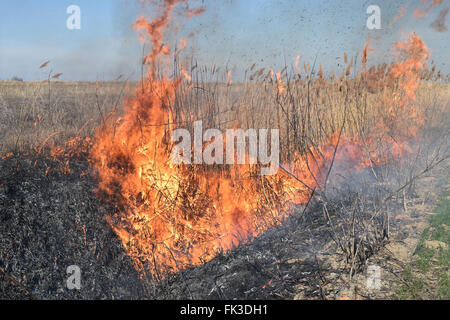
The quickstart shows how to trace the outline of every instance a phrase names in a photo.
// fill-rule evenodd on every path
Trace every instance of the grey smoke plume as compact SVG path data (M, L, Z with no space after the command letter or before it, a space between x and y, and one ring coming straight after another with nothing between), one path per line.
M431 25L431 26L435 31L440 32L444 32L448 31L448 29L446 25L445 26L447 14L449 13L450 9L450 7L446 7L448 8L442 10L437 18Z

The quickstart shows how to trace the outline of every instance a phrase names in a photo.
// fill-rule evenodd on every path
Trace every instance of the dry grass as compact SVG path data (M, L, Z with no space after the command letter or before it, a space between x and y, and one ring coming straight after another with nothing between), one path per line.
M227 84L227 73L208 68L190 68L192 81L185 81L176 91L176 99L170 102L176 126L191 128L193 121L202 119L204 128L216 128L223 129L238 126L242 128L280 128L281 163L292 161L299 154L303 154L327 141L332 133L340 132L348 137L367 138L377 126L379 120L383 119L389 124L389 110L398 110L396 117L402 121L394 122L389 134L394 140L409 126L408 114L403 114L399 101L393 101L392 97L404 94L395 84L373 87L361 76L326 79L311 72L301 76L297 73L284 71L276 77L267 70L248 70L246 80L242 83ZM29 152L44 145L59 145L76 136L92 137L99 126L112 113L121 113L124 99L136 84L120 82L59 82L54 80L34 83L12 82L0 82L0 111L3 115L0 121L0 154ZM360 271L360 264L367 259L367 255L384 243L389 224L389 212L384 203L367 206L368 201L358 197L348 206L336 206L319 191L323 201L323 212L331 226L341 223L349 230L341 234L334 230L330 231L347 259L350 279L355 271ZM423 128L448 136L449 118L450 85L441 81L422 81L415 93L416 99L414 107L425 121ZM411 177L402 177L392 189L401 191L416 180L418 170L414 162L408 172ZM375 238L360 237L359 233L368 235L368 230L374 230ZM394 196L387 193L385 203ZM385 186L379 186L375 187L385 192ZM352 250L347 244L353 244Z
M220 73L213 68L195 69L189 73L194 82L189 82L182 87L174 104L176 119L180 126L190 128L194 120L202 119L204 127L224 129L232 127L249 128L280 128L281 161L288 161L295 158L294 152L302 153L311 147L315 147L327 141L331 134L341 131L347 137L363 138L369 136L381 118L387 124L403 126L390 128L394 136L402 133L409 126L418 128L417 122L408 119L409 115L406 109L401 109L402 98L397 98L406 95L396 82L392 85L380 84L376 87L354 69L351 73L359 74L355 77L323 78L310 71L308 75L285 71L279 75L279 79L266 69L254 70L247 70L246 81L226 86L226 72ZM411 108L417 111L421 118L425 120L427 128L438 127L442 129L443 121L449 111L450 83L431 81L421 81L419 88L415 91L416 100Z
M1 81L0 86L0 111L2 115L0 119L0 154L26 152L35 147L39 147L45 142L59 144L76 135L91 136L97 128L106 114L122 104L123 97L127 93L125 82L59 82L54 81L30 82Z
M221 73L214 68L196 68L191 71L192 82L187 82L178 90L177 97L172 106L175 111L175 120L178 126L190 128L194 120L202 119L204 128L217 128L222 129L238 126L242 128L280 128L282 162L290 160L295 152L301 152L312 146L317 146L344 125L343 132L346 136L366 136L387 110L381 102L396 94L396 90L388 87L381 87L375 91L361 78L324 79L310 74L303 77L298 74L281 73L282 89L268 70L247 70L246 80L242 83L226 84L226 72ZM121 82L68 82L52 81L32 82L2 81L0 85L0 133L0 154L23 152L47 144L60 144L75 136L91 136L112 110L121 111L124 98L136 84ZM450 95L450 84L431 81L422 83L416 93L417 99L415 107L426 117L428 126L441 126L449 107Z

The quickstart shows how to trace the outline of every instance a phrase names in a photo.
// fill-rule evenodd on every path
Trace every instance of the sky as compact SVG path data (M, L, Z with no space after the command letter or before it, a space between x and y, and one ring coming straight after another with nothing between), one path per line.
M312 62L316 59L329 71L342 69L344 51L350 56L358 55L370 36L374 50L369 58L373 64L392 59L391 47L395 41L404 39L412 30L420 35L431 50L431 58L444 73L450 73L450 42L449 32L437 32L429 26L444 8L450 6L450 0L445 0L423 19L418 20L411 15L416 8L426 8L421 0L260 0L190 0L190 8L204 7L206 11L201 15L188 20L176 19L176 27L169 30L167 40L171 45L188 36L188 47L183 51L186 56L193 55L202 64L228 67L236 78L243 76L243 70L255 63L260 67L271 67L275 70L281 70L286 65L293 65L296 57L300 54L302 61ZM16 76L28 81L45 79L50 71L63 74L61 80L82 80L86 81L124 79L138 79L142 45L131 25L139 14L155 15L155 8L138 5L136 0L0 0L0 80L6 80ZM378 5L381 10L381 30L369 30L365 24L369 16L365 11L369 5ZM71 4L81 8L81 30L70 30L65 26L69 15L66 11ZM406 14L390 29L388 27L401 8L407 6ZM51 61L47 69L42 70L38 67L47 60Z

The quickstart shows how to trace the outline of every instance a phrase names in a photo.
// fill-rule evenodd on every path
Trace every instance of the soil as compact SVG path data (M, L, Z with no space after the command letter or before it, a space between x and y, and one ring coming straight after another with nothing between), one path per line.
M72 173L68 175L55 170L45 171L54 165L51 160L43 158L35 162L29 159L13 157L0 161L0 299L229 299L376 299L389 298L399 280L399 273L409 260L422 231L426 228L428 214L432 209L439 193L448 182L448 164L422 179L413 196L407 199L394 199L390 205L392 218L389 239L368 256L367 260L349 282L348 267L335 242L328 222L320 209L320 200L313 200L306 210L300 206L283 226L269 231L262 236L225 254L221 254L206 264L172 275L163 281L155 281L137 272L118 238L106 221L106 217L113 209L95 195L95 181L88 170L88 164L82 161L72 163ZM66 284L68 277L67 268L75 264L81 268L81 290L69 290ZM367 266L378 266L381 271L381 286L377 289L367 289Z

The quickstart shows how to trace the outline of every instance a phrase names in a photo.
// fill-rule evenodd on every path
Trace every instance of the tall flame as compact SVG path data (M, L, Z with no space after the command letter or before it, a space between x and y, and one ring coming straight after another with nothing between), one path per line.
M163 32L170 21L170 15L177 3L186 2L179 0L165 0L161 15L149 21L141 15L133 26L139 31L141 40L150 39L153 48L145 59L148 69L146 77L134 91L132 97L125 100L123 117L112 117L98 129L91 152L92 162L98 174L99 191L115 204L119 212L109 218L109 223L121 240L138 269L149 268L154 275L159 275L163 272L175 272L183 268L204 263L212 259L220 252L229 250L238 244L260 235L270 228L281 224L285 218L293 212L293 205L305 203L314 188L319 188L324 184L332 159L345 166L345 170L356 170L376 164L384 165L388 153L398 155L408 151L407 143L396 142L381 150L375 147L376 136L386 131L389 124L380 120L379 130L362 140L357 137L345 137L340 133L333 134L327 142L316 148L311 148L305 156L299 155L289 169L299 180L293 179L287 170L272 176L260 176L256 165L242 165L207 168L199 166L175 166L170 159L171 148L170 133L173 128L173 117L171 107L182 78L169 79L165 73L157 76L156 67L159 58L170 54L171 50L163 41ZM403 94L395 104L402 109L412 105L420 74L429 56L426 46L416 34L406 41L396 43L399 54L399 61L392 64L383 76L388 81L394 81L403 88ZM278 94L285 92L282 76L280 72L276 76ZM392 115L398 120L401 110L391 110ZM190 17L202 11L188 11L186 16ZM368 44L365 50L365 64L369 50ZM365 76L370 79L370 70ZM334 148L339 143L339 149Z

